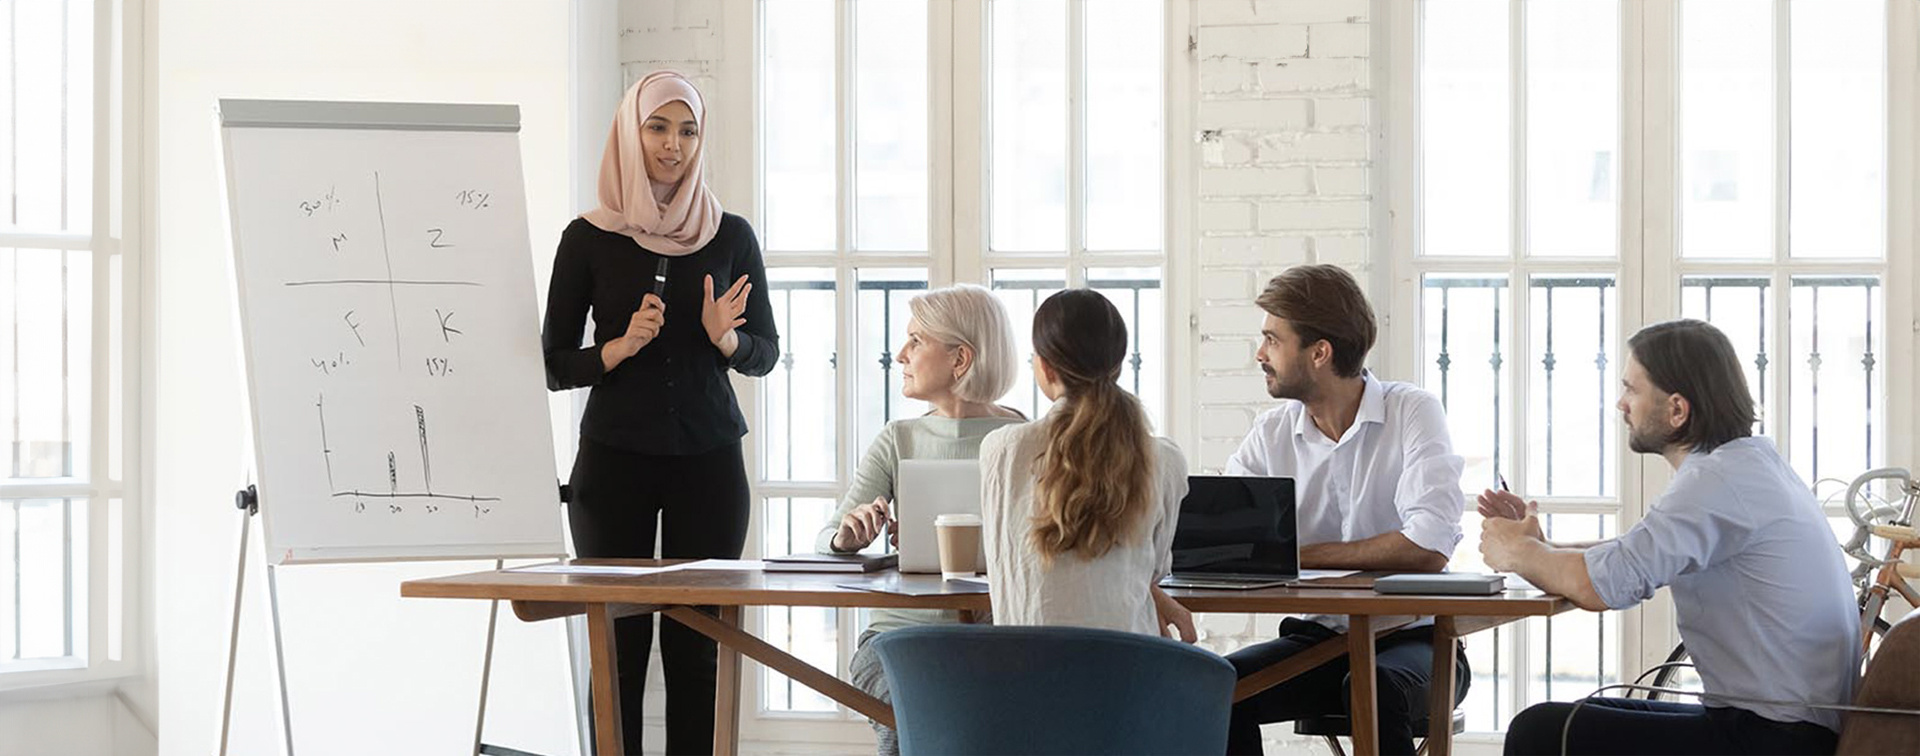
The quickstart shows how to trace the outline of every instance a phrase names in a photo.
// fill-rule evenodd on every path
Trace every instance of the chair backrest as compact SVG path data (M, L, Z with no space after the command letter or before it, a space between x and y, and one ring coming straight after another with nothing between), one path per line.
M872 641L888 678L902 754L1217 754L1224 751L1236 673L1230 663L1216 654L1171 640L1132 633L1070 627L1010 627L948 625L905 628L884 633Z
M1920 611L1894 624L1881 641L1869 663L1854 700L1855 706L1920 710L1920 649ZM1920 716L1847 712L1837 750L1838 754L1912 753L1916 743L1920 743Z

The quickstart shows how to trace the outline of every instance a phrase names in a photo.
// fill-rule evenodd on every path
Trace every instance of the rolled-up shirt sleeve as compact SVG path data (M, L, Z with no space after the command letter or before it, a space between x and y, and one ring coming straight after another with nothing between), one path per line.
M1627 609L1652 597L1656 590L1671 583L1674 578L1702 570L1741 550L1752 529L1738 502L1723 500L1731 495L1731 486L1718 485L1710 473L1683 471L1643 519L1621 537L1590 547L1584 555L1590 581L1598 596L1613 610Z
M1402 523L1401 533L1417 546L1450 557L1463 536L1460 522L1466 505L1460 482L1465 460L1453 452L1444 410L1436 398L1423 393L1418 399L1408 401L1400 425L1403 435L1401 439L1404 467L1395 492L1394 501Z

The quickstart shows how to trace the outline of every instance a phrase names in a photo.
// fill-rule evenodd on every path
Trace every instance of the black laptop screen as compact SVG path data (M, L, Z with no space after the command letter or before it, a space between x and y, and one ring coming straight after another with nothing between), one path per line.
M1189 491L1182 502L1172 549L1172 571L1177 574L1187 575L1217 573L1266 574L1290 577L1297 575L1298 557L1293 480L1289 478L1190 476Z

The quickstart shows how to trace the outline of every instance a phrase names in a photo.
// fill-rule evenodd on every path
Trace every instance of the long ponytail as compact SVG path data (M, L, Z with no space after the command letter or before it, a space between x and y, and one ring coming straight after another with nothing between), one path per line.
M1151 435L1139 400L1116 385L1127 344L1126 325L1107 298L1089 289L1072 289L1051 295L1034 314L1034 351L1053 369L1066 390L1045 421L1046 444L1038 464L1031 543L1046 562L1065 553L1095 559L1134 536L1153 509L1154 462Z

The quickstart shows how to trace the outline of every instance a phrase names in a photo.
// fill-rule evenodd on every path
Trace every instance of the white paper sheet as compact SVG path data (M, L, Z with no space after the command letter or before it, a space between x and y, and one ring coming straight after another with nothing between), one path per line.
M678 569L732 571L764 571L765 567L764 560L708 559L679 565Z
M687 565L678 565L662 567L620 566L614 565L588 565L557 563L550 563L509 569L510 572L550 573L556 574L638 576L674 571L684 569Z

